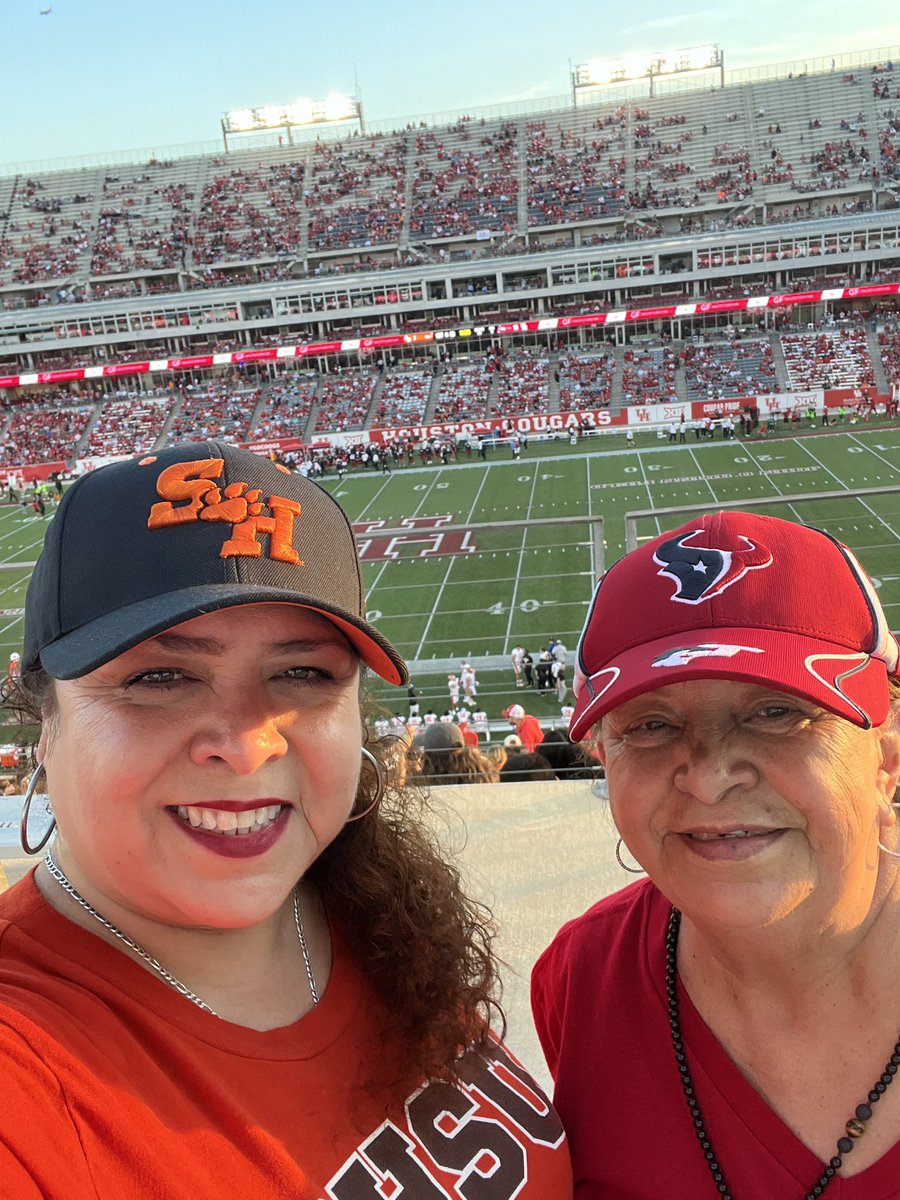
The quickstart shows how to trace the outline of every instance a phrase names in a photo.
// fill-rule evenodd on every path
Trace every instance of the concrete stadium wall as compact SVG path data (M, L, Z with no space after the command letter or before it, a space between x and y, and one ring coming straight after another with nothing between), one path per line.
M444 806L447 817L435 825L443 844L459 858L470 894L491 906L500 927L495 949L503 962L504 1004L508 1022L507 1040L511 1050L549 1091L552 1085L532 1023L529 998L529 980L532 964L562 925L601 898L637 878L624 873L615 861L616 834L604 795L594 795L590 780L576 780L569 783L548 781L514 784L446 786L432 789L435 807Z

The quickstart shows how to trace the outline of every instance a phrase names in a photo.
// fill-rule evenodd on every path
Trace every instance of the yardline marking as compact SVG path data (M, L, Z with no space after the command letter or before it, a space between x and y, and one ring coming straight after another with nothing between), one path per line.
M748 446L747 451L752 461L763 476L767 478L774 475L800 473L817 471L817 467L777 468L767 472L754 456ZM803 523L800 515L795 504L791 502L788 507L798 522ZM770 482L780 497L786 495L773 478Z
M870 454L880 460L897 475L897 467L893 462L885 457L878 451L860 441L858 435L854 434L847 434L849 438L858 444Z
M502 587L508 586L511 580L510 576L485 579L469 579L452 581L447 584L448 589L481 587L485 586ZM421 590L429 585L418 582L405 584L385 584L381 590L380 596L385 596L393 592L401 592L411 590ZM593 574L592 570L588 569L561 573L555 571L553 575L554 580L577 579ZM545 581L546 575L526 576L529 581ZM581 543L585 548L589 548L589 543ZM385 614L386 619L392 614Z
M454 564L457 561L456 556L451 556L449 560L448 566L435 598L433 606L427 620L416 652L412 657L417 659L422 657L422 651L426 641L430 627L440 603L443 592Z
M21 623L23 617L19 616L1 627L0 628L0 639L9 630Z
M638 462L640 469L643 484L647 490L649 507L658 507L654 502L652 490L648 480L641 454L638 451ZM660 523L658 517L655 520L657 534L661 533ZM671 483L667 479L666 484Z
M399 560L389 559L385 559L380 568L375 578L367 589L366 594L367 607L374 607L370 602L372 596L379 584L383 574L389 564ZM471 523L473 514L477 505L482 490L486 482L488 473L484 472L465 523ZM437 604L441 593L447 581L445 576L444 584L442 583L434 604ZM406 586L421 587L423 584L406 585ZM423 497L422 504L429 493L426 491L426 497ZM439 479L434 482L439 482Z
M882 524L895 539L900 540L900 536L871 506L867 501L860 497L856 497L857 502L865 509L869 512L872 518ZM821 463L804 444L803 449L817 462L821 468L835 479L849 492L851 491L848 485L843 482L837 474L823 463Z
M588 603L588 599L581 599L565 601L554 600L536 601L536 607L531 607L532 599L522 602L530 606L526 609L522 610L521 605L516 606L511 605L516 611L525 613L552 608L556 613L567 607L577 607L582 608ZM383 612L378 623L383 629L388 621L401 619L406 620L428 617L433 610L423 612L413 611L405 611L401 614L392 615ZM445 609L441 611L441 617L468 615L479 618L484 615L491 615L488 609L468 606L461 609ZM492 635L484 635L490 639ZM495 634L492 640L496 640ZM449 587L455 586L450 583Z
M370 499L361 513L355 520L360 521L365 520L365 513L375 502L381 495L383 491L387 488L389 481L391 475L383 476L381 485Z
M709 488L714 503L718 504L719 500L712 486L709 476L703 476L703 477ZM693 448L690 448L689 452L697 470L702 476L703 474L701 466L694 453Z
M514 579L505 639L503 645L503 653L506 653L510 645L511 631L514 617L516 613L516 603L521 574L517 571ZM535 464L531 490L526 510L526 519L531 514L536 486L538 481L539 467ZM523 527L521 545L519 551L519 562L521 563L524 555L528 529L527 525Z
M485 470L466 519L466 523L471 523L473 518L474 513L478 504L480 496L488 477L488 472Z

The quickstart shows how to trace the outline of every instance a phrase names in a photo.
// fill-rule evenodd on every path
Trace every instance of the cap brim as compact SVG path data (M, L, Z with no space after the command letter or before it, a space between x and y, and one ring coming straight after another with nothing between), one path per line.
M879 725L886 719L890 702L887 671L882 661L823 640L779 630L755 630L742 627L685 631L630 649L591 675L579 663L582 680L568 734L573 743L581 740L595 723L606 713L639 695L673 683L701 679L732 679L775 689L807 699L864 729Z
M104 615L58 639L44 648L40 655L42 666L52 677L63 680L79 678L142 642L174 626L210 611L250 604L277 603L294 604L319 614L338 628L355 648L364 664L391 684L406 684L409 678L407 666L393 646L371 626L346 612L333 609L312 598L274 588L249 588L245 585L218 584L200 586L149 598Z

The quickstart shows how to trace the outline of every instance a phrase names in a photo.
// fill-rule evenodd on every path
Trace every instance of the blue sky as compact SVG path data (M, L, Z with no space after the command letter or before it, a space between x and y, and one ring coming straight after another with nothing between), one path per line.
M889 0L794 0L757 0L744 4L703 1L679 5L648 0L636 8L603 0L567 0L559 5L527 0L453 0L447 5L399 0L349 0L312 4L297 0L59 0L0 0L4 52L0 97L5 118L0 146L0 165L214 141L220 136L219 119L226 110L353 91L355 74L368 120L377 121L564 95L569 87L569 63L718 42L730 68L900 45L900 7Z

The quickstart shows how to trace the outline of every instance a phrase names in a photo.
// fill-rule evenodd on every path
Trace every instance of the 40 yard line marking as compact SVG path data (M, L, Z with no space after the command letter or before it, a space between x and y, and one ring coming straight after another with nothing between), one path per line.
M523 526L522 541L519 552L519 560L513 583L513 589L510 604L509 616L502 653L507 653L510 644L511 630L514 616L516 611L515 607L522 570L528 527ZM526 519L530 518L540 467L535 464L533 479L526 512Z
M448 581L453 565L456 560L455 557L451 557L444 577L440 585L418 646L416 652L412 657L417 660L422 659L422 654L432 621L439 606L442 595Z

